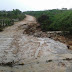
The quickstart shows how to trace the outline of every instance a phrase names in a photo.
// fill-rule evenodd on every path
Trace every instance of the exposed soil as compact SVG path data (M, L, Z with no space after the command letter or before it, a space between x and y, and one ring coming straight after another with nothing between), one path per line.
M26 18L22 21L18 22L17 21L14 25L7 28L2 32L0 32L0 72L72 72L72 51L67 48L67 45L58 41L56 41L47 37L43 32L41 33L44 34L43 37L37 36L35 36L40 34L36 34L34 33L39 33L42 31L39 28L36 28L40 25L35 21L37 20L33 17L28 15L26 15ZM28 29L28 26L29 28L30 31L29 31L25 30ZM31 32L33 31L32 30L36 30L35 31ZM32 26L30 27L32 28L29 27L29 26Z
M35 37L48 38L50 38L56 41L59 41L67 45L68 49L72 50L72 35L67 35L70 33L66 33L66 35L62 34L64 33L60 31L55 31L43 32L40 27L40 23L39 25L36 21L35 23L30 23L25 25L19 26L22 27L26 30L24 30L23 34L32 35Z

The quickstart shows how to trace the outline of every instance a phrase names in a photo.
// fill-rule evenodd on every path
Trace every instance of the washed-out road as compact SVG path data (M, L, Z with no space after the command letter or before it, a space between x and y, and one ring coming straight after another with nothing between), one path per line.
M0 72L72 72L72 55L71 51L68 50L66 45L58 41L55 41L49 38L40 38L24 34L23 35L24 27L19 28L21 27L20 26L33 23L35 24L36 23L36 19L32 16L26 15L26 18L22 21L18 22L14 22L16 23L12 26L5 28L3 32L0 32ZM12 67L8 66L7 67L8 63L10 64L11 62L13 66Z

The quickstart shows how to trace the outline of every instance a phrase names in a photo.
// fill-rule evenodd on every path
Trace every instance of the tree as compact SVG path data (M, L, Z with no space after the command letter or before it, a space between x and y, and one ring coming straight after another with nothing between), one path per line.
M16 15L21 14L21 11L19 9L15 9L14 11L14 8L12 12Z

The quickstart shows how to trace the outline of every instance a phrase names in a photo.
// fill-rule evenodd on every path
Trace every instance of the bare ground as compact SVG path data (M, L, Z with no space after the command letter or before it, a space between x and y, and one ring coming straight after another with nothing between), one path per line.
M36 24L36 19L34 17L27 15L25 19L23 21L17 22L12 26L7 28L2 32L0 32L0 72L72 72L72 52L69 50L68 50L66 45L58 41L55 41L49 38L40 38L32 36L29 36L25 34L23 34L24 28L25 27L21 27L20 29L20 26L28 24ZM11 65L12 65L12 67L7 67Z

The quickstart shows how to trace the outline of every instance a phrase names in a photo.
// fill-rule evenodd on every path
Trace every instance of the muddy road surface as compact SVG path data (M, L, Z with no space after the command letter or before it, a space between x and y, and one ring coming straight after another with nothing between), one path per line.
M72 52L68 50L66 45L58 41L55 41L49 38L43 38L31 36L24 34L23 35L24 28L26 28L26 25L29 24L34 23L34 24L36 23L36 19L34 17L27 15L26 14L26 18L22 21L18 22L14 22L16 23L12 26L5 28L3 32L0 32L0 72L72 72ZM21 26L23 25L23 27L20 28L20 26ZM24 26L25 25L25 27Z

